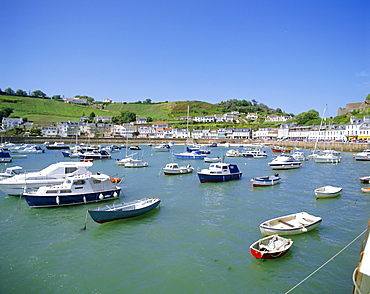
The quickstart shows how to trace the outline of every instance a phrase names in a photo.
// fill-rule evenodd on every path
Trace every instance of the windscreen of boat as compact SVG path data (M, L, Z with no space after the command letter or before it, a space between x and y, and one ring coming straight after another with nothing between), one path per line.
M230 171L233 173L239 172L239 170L237 166L238 165L230 164L229 167Z

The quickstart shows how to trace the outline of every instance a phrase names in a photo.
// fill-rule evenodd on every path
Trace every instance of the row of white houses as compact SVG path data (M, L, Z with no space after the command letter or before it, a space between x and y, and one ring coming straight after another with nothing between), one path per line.
M158 121L151 124L137 124L133 123L118 125L103 123L71 122L51 123L23 123L22 119L10 118L3 118L3 129L8 129L14 127L23 127L27 130L34 129L41 129L41 136L50 137L60 137L83 136L94 137L98 136L103 137L127 137L150 138L162 138L166 139L177 138L210 139L241 139L245 140L252 139L261 139L265 140L274 139L307 140L327 140L346 141L352 139L363 139L370 140L370 117L365 117L361 119L353 117L348 124L320 126L299 126L292 124L283 124L278 128L261 128L257 130L253 130L250 128L228 128L210 129L194 130L190 132L183 128L173 128L167 123L162 121Z

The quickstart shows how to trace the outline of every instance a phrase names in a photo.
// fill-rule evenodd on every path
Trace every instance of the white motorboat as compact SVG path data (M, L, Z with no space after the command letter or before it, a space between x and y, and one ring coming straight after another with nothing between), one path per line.
M321 155L316 155L318 156L314 157L314 161L317 163L339 163L341 162L341 158L340 156L335 154L336 153L326 152L325 152Z
M294 159L291 155L286 154L282 154L278 156L267 165L271 167L271 169L275 170L294 169L301 168L302 166L301 162Z
M293 214L279 217L264 222L260 225L260 229L262 236L266 236L275 234L282 235L294 235L304 233L312 230L319 226L322 222L322 218L308 214L307 212L301 212Z
M3 169L0 173L0 180L1 180L12 177L18 174L20 174L20 172L22 169L22 167L20 166L16 166L12 167L9 167L4 170Z
M162 169L165 175L173 175L190 173L194 171L194 169L191 165L183 166L179 166L178 163L169 163L163 168Z
M354 157L356 161L370 161L370 149L367 149L363 151L358 153L354 154Z
M227 151L226 151L225 155L227 156L225 157L243 157L243 153L240 151L236 149L231 149Z
M124 164L124 167L127 168L135 168L148 167L148 162L146 162L140 159L133 159L129 161Z
M318 198L329 198L338 196L342 191L342 189L341 187L325 186L323 187L321 187L314 190L317 199Z
M304 152L300 151L296 151L296 149L291 155L295 160L300 161L306 161L307 159L307 158Z
M64 181L67 176L78 174L84 174L89 173L88 168L92 166L92 162L60 162L51 165L41 170L36 172L32 172L22 173L6 179L0 180L0 190L9 195L15 195L19 196L23 193L25 188L38 188L45 185L51 185L60 184Z
M170 151L170 146L167 144L160 144L160 145L152 147L152 150L158 152L166 152Z
M28 189L22 194L29 206L33 208L48 207L53 207L70 205L81 204L92 202L97 202L111 199L118 198L121 190L121 188L116 185L116 178L111 178L107 175L98 173L96 174L87 173L80 175L74 175L66 177L62 184L42 186L36 190Z

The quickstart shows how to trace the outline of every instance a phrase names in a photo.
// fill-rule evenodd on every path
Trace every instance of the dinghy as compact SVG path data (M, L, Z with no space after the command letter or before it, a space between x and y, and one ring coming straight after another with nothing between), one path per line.
M256 258L261 259L274 259L283 256L290 249L294 242L290 239L286 239L276 234L274 235L268 236L257 241L253 243L250 247L250 251L252 255Z

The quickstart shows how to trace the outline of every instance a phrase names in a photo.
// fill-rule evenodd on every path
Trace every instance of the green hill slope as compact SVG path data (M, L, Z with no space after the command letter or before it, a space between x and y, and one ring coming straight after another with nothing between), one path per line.
M121 112L128 111L135 113L138 117L151 117L154 121L159 120L163 120L167 122L175 121L182 116L187 116L187 108L189 104L190 116L213 114L219 113L216 105L197 101L190 101L155 103L114 103L106 105L99 104L85 105L70 104L59 101L47 99L28 97L23 97L0 95L0 109L9 108L13 109L12 117L18 117L27 118L29 121L44 122L79 121L80 117L85 116L89 116L92 111L95 115L104 116L118 116Z

